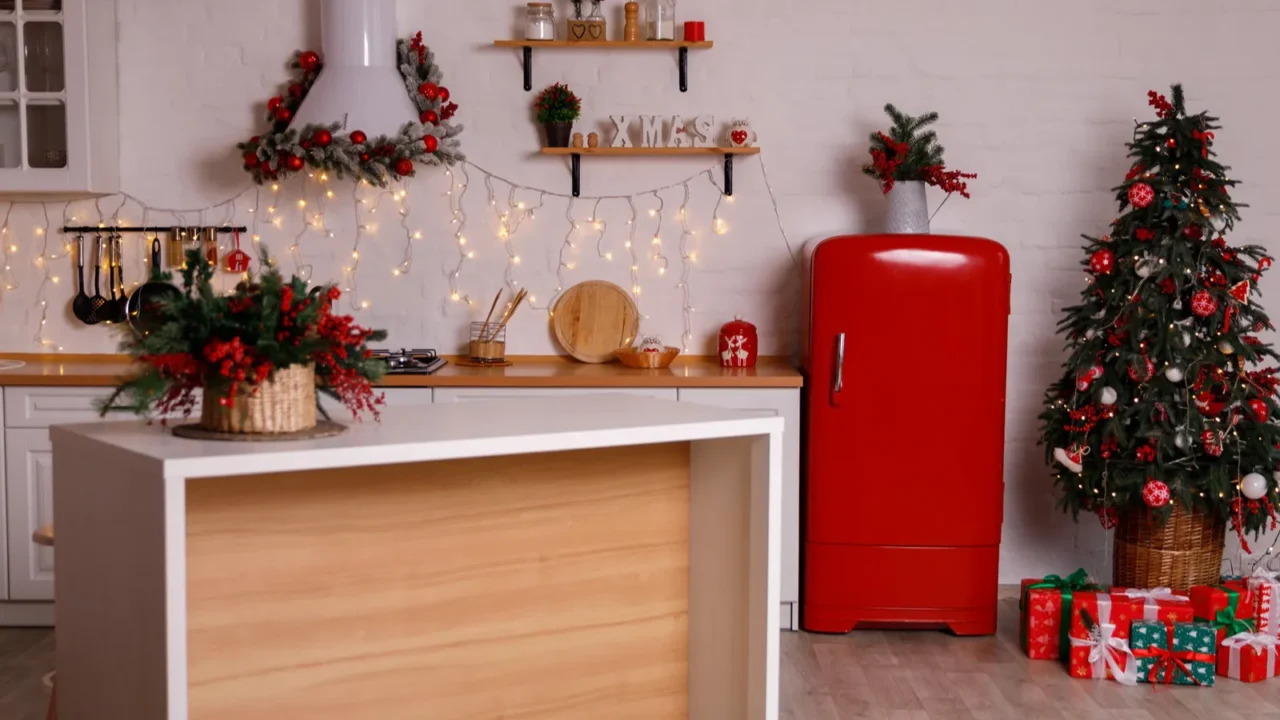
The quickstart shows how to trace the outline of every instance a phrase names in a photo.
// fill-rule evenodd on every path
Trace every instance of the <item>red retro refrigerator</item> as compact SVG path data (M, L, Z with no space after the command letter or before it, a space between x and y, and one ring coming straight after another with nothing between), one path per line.
M813 256L805 415L806 427L801 626L807 631L845 633L859 626L895 624L948 628L960 635L992 634L996 628L997 577L1002 516L1006 355L1010 286L1007 250L992 240L965 237L889 235L836 237L820 243Z

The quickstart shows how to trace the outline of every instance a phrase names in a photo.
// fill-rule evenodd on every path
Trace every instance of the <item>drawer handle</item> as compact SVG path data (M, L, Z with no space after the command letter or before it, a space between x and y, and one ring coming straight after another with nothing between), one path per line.
M846 337L844 333L840 333L836 336L835 355L835 364L830 396L830 402L833 407L837 405L837 394L841 392L843 388L843 368L845 351Z

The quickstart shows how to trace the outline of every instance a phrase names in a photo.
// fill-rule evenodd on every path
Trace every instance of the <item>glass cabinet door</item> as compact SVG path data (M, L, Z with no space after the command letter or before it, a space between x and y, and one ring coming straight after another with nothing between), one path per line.
M64 23L62 0L0 0L0 168L66 168L68 159L66 61L64 46Z

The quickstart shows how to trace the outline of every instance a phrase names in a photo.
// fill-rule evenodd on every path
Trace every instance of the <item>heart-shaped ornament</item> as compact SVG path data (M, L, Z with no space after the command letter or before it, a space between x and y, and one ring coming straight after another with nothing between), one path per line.
M747 141L748 137L748 133L743 130L736 130L731 133L731 139L734 144L740 146L744 145Z

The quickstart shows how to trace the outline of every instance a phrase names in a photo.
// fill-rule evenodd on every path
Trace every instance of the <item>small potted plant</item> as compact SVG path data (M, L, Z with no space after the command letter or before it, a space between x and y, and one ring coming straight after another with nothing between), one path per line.
M148 333L127 335L120 347L140 364L140 371L124 380L100 407L100 412L130 411L140 415L189 415L195 407L197 389L203 392L200 430L234 439L238 435L283 435L307 432L317 425L317 392L333 396L357 416L364 411L376 417L383 398L371 388L384 369L365 343L386 339L386 332L358 327L351 317L332 312L341 292L334 286L314 286L296 276L286 281L264 253L261 265L266 270L238 284L231 294L220 294L211 286L214 269L197 250L191 250L182 271L183 290L158 307L158 325ZM168 272L158 276L167 282Z
M571 139L573 123L581 115L581 100L564 84L558 83L543 90L538 97L535 106L537 113L537 119L545 128L548 147L568 147Z
M864 166L863 173L877 179L889 201L888 233L928 234L930 219L926 198L926 184L938 187L947 193L947 199L953 192L969 199L966 180L977 178L976 174L947 169L943 160L944 149L938 142L936 132L927 128L940 118L936 111L915 118L901 112L891 103L883 108L894 124L888 134L877 132L872 135L870 151L872 162Z

